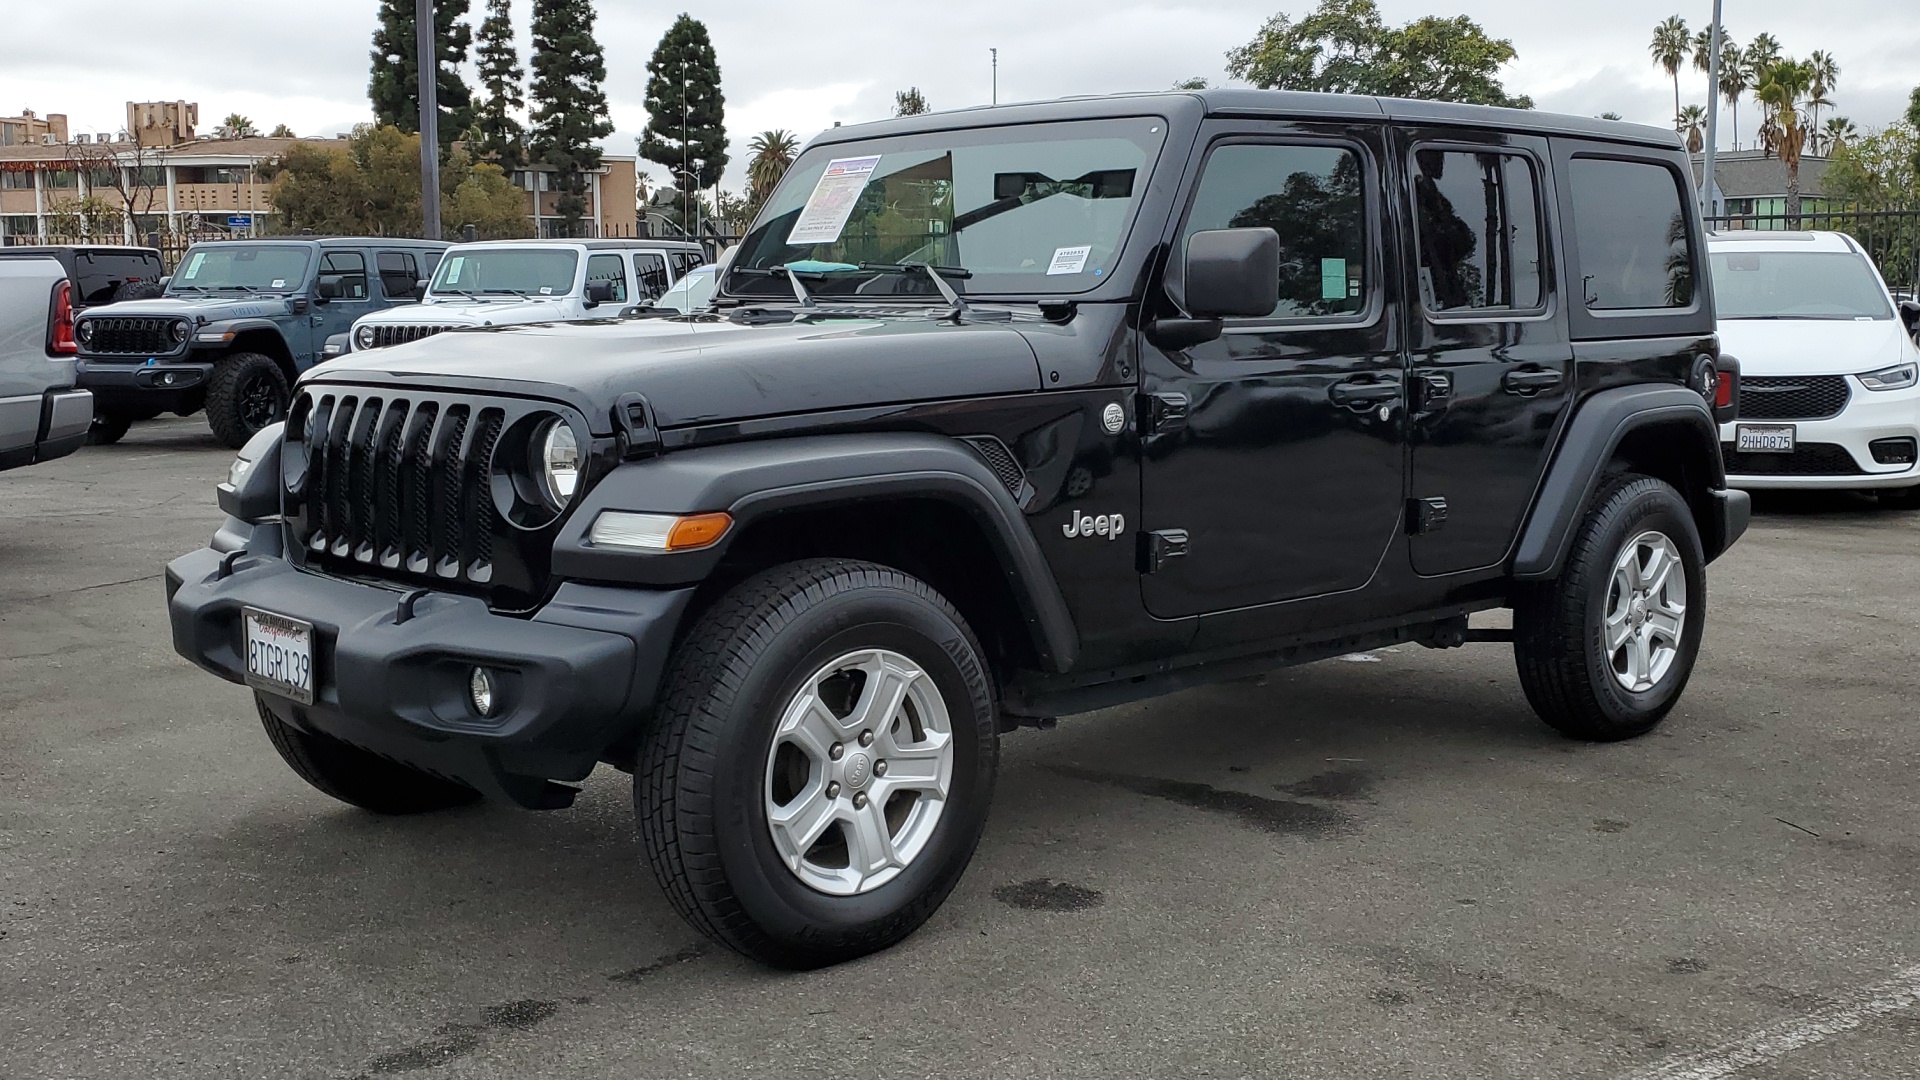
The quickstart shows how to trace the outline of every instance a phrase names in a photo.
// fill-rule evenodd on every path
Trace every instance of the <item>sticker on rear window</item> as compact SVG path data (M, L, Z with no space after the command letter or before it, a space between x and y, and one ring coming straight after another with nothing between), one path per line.
M786 242L790 246L804 246L837 242L868 180L881 160L879 155L830 161L798 216Z

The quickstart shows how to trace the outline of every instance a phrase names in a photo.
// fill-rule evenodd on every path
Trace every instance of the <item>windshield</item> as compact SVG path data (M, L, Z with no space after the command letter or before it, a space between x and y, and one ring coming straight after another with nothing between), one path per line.
M716 275L712 269L703 267L689 273L667 290L655 303L656 307L675 309L684 314L706 306L713 293Z
M578 257L575 252L563 249L497 249L450 253L442 260L430 284L429 295L511 295L534 296L569 295L572 291Z
M1711 253L1712 282L1718 319L1891 319L1892 313L1881 285L1864 257L1850 252L1715 251Z
M295 290L304 285L311 252L306 246L244 245L197 247L189 252L179 270L171 279L166 291L171 294L227 290L266 292Z
M947 276L958 292L1078 294L1097 286L1112 272L1164 135L1165 123L1151 117L928 133L819 147L802 154L784 178L727 273L729 293L791 297L791 284L769 270L789 265L814 296L940 295L926 272L903 264L924 263L951 269Z

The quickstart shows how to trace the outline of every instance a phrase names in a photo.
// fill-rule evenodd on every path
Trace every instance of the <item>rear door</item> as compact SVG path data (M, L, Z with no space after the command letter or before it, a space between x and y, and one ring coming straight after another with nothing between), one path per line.
M610 284L613 290L612 303L622 305L627 304L632 293L629 283L626 260L619 253L597 253L590 256L587 262L585 277L585 284Z
M1281 238L1280 303L1268 317L1228 320L1219 340L1168 352L1142 338L1142 387L1150 407L1143 421L1143 527L1164 552L1184 540L1184 555L1149 562L1142 588L1147 608L1166 619L1359 589L1370 580L1399 528L1404 498L1404 374L1388 255L1392 241L1382 179L1384 129L1377 126L1236 121L1211 123L1199 179L1175 239L1176 259L1194 231L1268 226Z
M1418 127L1397 130L1395 140L1411 214L1406 238L1414 280L1409 291L1408 338L1412 357L1411 494L1415 502L1410 549L1415 572L1436 575L1493 566L1505 558L1547 463L1553 436L1572 402L1572 356L1565 311L1556 301L1550 148L1545 138L1492 131Z

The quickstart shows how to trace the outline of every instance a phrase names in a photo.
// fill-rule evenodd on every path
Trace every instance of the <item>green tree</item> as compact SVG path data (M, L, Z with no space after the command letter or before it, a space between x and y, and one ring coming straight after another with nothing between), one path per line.
M757 134L748 145L750 156L747 169L748 188L746 194L746 202L750 217L757 214L793 162L799 148L797 136L783 129L774 129Z
M1209 81L1204 77L1195 76L1182 79L1173 84L1172 90L1196 91L1208 89Z
M237 113L231 113L215 128L215 138L223 140L256 137L259 133L257 128L249 118Z
M509 169L525 163L524 128L515 116L526 105L522 87L524 72L518 61L514 45L511 18L511 0L488 0L488 14L479 29L474 50L482 96L474 110L474 125L478 132L477 145L481 154Z
M372 65L369 93L377 125L394 127L405 134L419 131L418 63L413 0L380 0L371 56ZM437 132L443 157L453 140L473 124L471 94L457 67L466 61L471 41L471 28L458 20L468 12L469 0L435 0L433 11L438 69L436 78Z
M297 138L296 134L289 126L284 123L280 123L273 128L268 137L277 138Z
M1831 197L1860 204L1864 210L1882 210L1920 205L1920 128L1910 121L1898 121L1881 130L1840 142L1834 149L1832 161L1823 178L1824 191Z
M1706 121L1706 109L1698 104L1689 104L1682 109L1676 118L1676 130L1685 136L1689 153L1698 153L1703 149L1704 143L1703 129Z
M121 207L112 201L97 195L90 194L83 198L64 198L49 204L47 211L47 226L50 236L65 240L121 240L123 233L124 214Z
M1823 155L1831 156L1841 151L1846 145L1859 137L1858 127L1845 116L1829 116L1821 128L1814 132L1811 138L1817 145L1817 152Z
M1767 67L1762 73L1755 94L1763 109L1762 148L1768 155L1780 158L1788 172L1786 208L1790 223L1797 223L1801 212L1799 169L1809 130L1807 109L1813 76L1807 63L1784 58Z
M1655 65L1664 70L1673 79L1674 101L1674 111L1677 118L1681 110L1678 82L1678 73L1686 60L1692 47L1692 40L1685 22L1679 15L1672 15L1656 25L1649 48L1649 52Z
M596 141L613 132L603 85L607 73L603 51L594 34L594 11L590 0L534 0L530 132L527 146L534 160L551 167L550 184L560 194L555 204L568 233L576 231L586 209L587 174L601 167L602 152Z
M363 223L364 231L377 235L418 235L422 227L420 177L420 138L417 132L404 132L392 125L360 125L349 140L349 152L366 185L367 198ZM443 183L456 177L454 163L451 159L441 173Z
M1834 102L1827 96L1836 89L1841 70L1836 60L1828 53L1822 50L1815 50L1809 56L1807 63L1810 78L1809 93L1809 104L1812 110L1811 125L1814 130L1820 131L1819 108L1832 107Z
M528 214L527 193L513 184L499 165L483 161L474 164L452 189L443 206L442 219L455 229L472 224L480 235L489 239L506 239L527 237L533 235L533 223Z
M1920 85L1911 90L1909 104L1905 114L1905 122L1912 129L1920 131ZM1917 143L1912 158L1913 166L1916 174L1920 174L1920 143Z
M351 234L365 232L369 196L365 179L347 149L326 144L300 143L290 146L276 163L272 198L280 227L291 233L309 230L319 234Z
M640 155L671 170L676 187L686 188L688 180L682 173L691 172L695 191L717 185L729 161L724 123L724 98L720 86L720 70L704 24L682 13L663 36L647 64L648 78L645 101L650 120L639 142Z
M1322 0L1318 8L1296 22L1283 12L1269 19L1254 40L1227 53L1229 74L1260 87L1415 98L1531 108L1530 97L1508 95L1498 78L1498 70L1517 55L1509 40L1490 38L1481 26L1464 16L1449 18L1429 16L1396 28L1385 25L1374 0Z
M895 117L901 117L925 114L931 111L930 105L918 87L911 87L895 93Z
M1723 50L1721 68L1717 90L1721 97L1730 106L1732 126L1733 150L1739 150L1739 102L1750 87L1750 67L1744 52L1739 45L1726 38L1723 33Z

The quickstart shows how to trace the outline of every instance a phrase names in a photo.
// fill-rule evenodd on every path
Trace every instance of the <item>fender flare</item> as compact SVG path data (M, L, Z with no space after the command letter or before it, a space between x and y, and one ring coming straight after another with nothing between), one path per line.
M953 437L923 433L866 433L795 437L683 450L621 465L594 485L569 515L554 541L551 569L563 579L660 587L681 586L702 582L721 561L732 542L756 522L790 510L906 498L935 499L961 508L981 527L1014 596L1043 668L1061 674L1071 669L1078 655L1078 636L1068 605L1025 517L1009 491L970 447ZM719 544L697 552L646 554L595 548L586 540L593 521L603 509L664 513L729 512L736 522Z
M1725 501L1725 471L1718 452L1719 430L1705 401L1695 391L1672 385L1640 385L1601 390L1582 402L1569 423L1545 477L1516 547L1512 577L1525 581L1552 579L1561 571L1580 519L1603 482L1607 465L1626 436L1644 427L1675 424L1688 426L1714 451L1708 481L1715 498ZM1722 536L1727 530L1708 517L1699 522L1708 560L1715 557L1738 536ZM1696 518L1702 516L1700 507L1695 507Z

